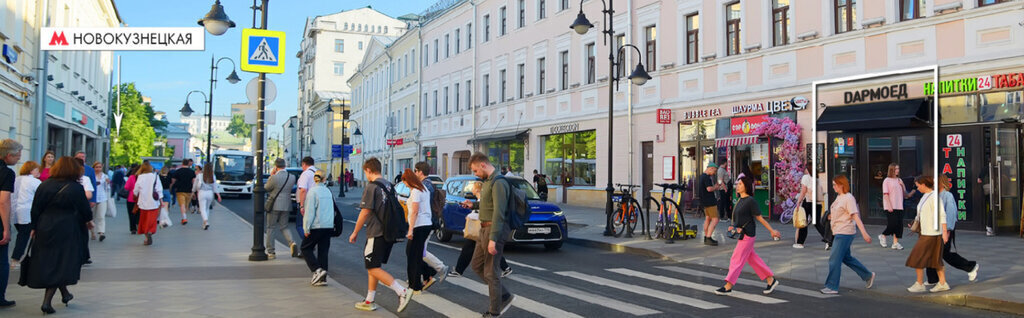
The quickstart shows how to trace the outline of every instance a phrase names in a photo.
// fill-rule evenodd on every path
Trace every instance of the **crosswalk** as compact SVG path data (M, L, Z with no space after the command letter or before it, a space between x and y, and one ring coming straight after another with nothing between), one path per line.
M713 311L731 308L740 308L754 304L769 306L783 304L804 299L827 299L835 295L823 295L813 290L784 285L779 286L772 295L764 295L760 292L764 285L762 281L740 278L738 287L727 297L714 296L713 292L724 278L724 274L702 271L680 266L655 266L641 270L625 268L594 269L589 272L583 270L547 271L520 271L502 281L516 296L511 309L523 315L546 317L592 317L596 311L603 316L657 316L695 310L702 315L710 315ZM442 284L449 287L434 288L414 297L414 302L442 316L449 317L476 317L487 304L488 287L477 280L465 277L450 277ZM465 297L466 291L481 297Z

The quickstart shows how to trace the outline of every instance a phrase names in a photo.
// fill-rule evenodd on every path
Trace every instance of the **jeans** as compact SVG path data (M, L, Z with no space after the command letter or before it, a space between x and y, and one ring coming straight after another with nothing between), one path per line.
M16 224L14 225L17 230L17 234L14 249L10 257L12 259L16 260L20 260L24 254L28 244L30 238L31 228L30 230L31 224Z
M278 232L281 232L286 241L286 245L291 246L294 242L289 228L288 230L288 221L289 211L269 211L267 214L267 223L265 235L266 254L275 254L275 238Z
M432 230L432 226L425 226L415 227L413 230L413 238L406 244L407 270L409 286L412 290L417 291L422 290L424 281L437 274L437 271L423 260L425 251L425 244Z
M501 284L499 263L503 256L503 242L496 242L496 253L494 256L488 252L489 239L492 227L482 227L480 231L480 240L476 245L470 265L482 280L488 285L489 305L489 313L500 313L502 303L511 297L511 293Z
M108 204L115 204L112 200L107 200L102 202L97 202L96 206L92 208L93 213L94 231L97 233L105 233L105 223L106 213L108 209Z
M328 270L328 258L333 229L312 229L307 237L304 238L301 245L301 250L308 267L311 272L318 269ZM316 253L314 255L314 249L316 249Z
M201 216L204 222L207 222L210 208L212 206L214 198L214 192L209 190L202 190L198 192L199 207Z
M854 239L854 235L840 234L835 234L829 260L829 272L825 283L825 287L834 290L838 291L840 283L842 268L843 263L852 269L863 280L867 281L871 278L872 272L870 271L854 257L850 253L851 244Z
M950 265L965 272L971 272L978 263L974 261L969 261L955 252L951 252L951 248L955 243L955 230L949 230L949 240L944 244L942 256L943 260ZM932 268L927 268L926 272L929 284L933 284L939 282L937 271Z

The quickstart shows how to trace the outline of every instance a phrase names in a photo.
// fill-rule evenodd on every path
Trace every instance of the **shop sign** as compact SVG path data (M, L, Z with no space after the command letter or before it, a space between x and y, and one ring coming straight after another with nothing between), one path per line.
M688 111L684 111L682 117L683 120L697 119L713 117L720 117L722 114L721 109L715 108L716 109L692 110Z
M579 130L580 123L576 122L575 123L571 123L554 126L553 125L550 129L551 134L559 134L575 132Z
M897 85L884 86L872 89L866 89L855 91L850 91L844 92L844 103L849 104L859 102L882 100L893 98L899 99L908 98L907 84L899 84Z
M785 100L769 101L762 103L758 103L743 105L733 106L732 109L734 115L738 114L755 113L765 112L770 113L795 111L804 110L809 102L805 97L796 97L790 100Z
M730 121L730 130L732 135L744 135L752 133L756 128L766 123L770 119L769 115L765 114L765 115L731 118Z
M670 124L671 122L672 113L671 109L658 109L657 112L657 123L660 124Z
M1004 74L991 75L943 81L939 81L938 90L938 94L944 94L970 92L994 89L1016 88L1024 85L1024 73L1010 73ZM930 81L924 84L924 91L925 95L932 95L935 91L935 86Z
M740 105L732 107L732 111L734 115L739 114L765 112L765 107L764 103L756 103L754 104Z
M947 147L942 148L942 174L947 175L952 183L951 192L954 196L956 202L957 220L963 221L968 219L968 199L971 198L972 184L968 178L969 172L967 161L968 148L962 145L962 135L958 134L954 135L947 135Z
M386 144L389 146L400 146L404 144L404 138L401 138L397 139L388 139L386 140Z

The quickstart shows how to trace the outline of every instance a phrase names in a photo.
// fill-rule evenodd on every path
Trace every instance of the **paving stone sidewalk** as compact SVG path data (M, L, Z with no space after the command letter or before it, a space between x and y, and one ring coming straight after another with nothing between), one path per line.
M957 247L961 255L980 264L979 279L969 283L966 272L947 266L947 280L953 290L944 293L911 295L906 289L916 280L915 270L905 266L905 262L918 237L907 230L901 242L905 250L882 249L877 242L877 236L885 227L877 225L865 225L872 238L872 244L865 243L858 234L851 253L877 275L874 287L868 290L856 274L844 266L841 284L842 292L870 292L893 296L1014 313L1024 314L1024 261L1020 260L1024 252L1024 241L1013 234L986 238L984 232L957 230ZM603 236L605 221L604 209L561 205L570 225L570 242L616 251L665 258L686 263L702 265L722 269L723 279L736 242L724 236L729 222L720 222L714 235L721 245L716 247L705 246L699 233L697 239L678 240L673 244L666 244L664 240L647 240L638 227L634 238L620 238ZM758 235L756 251L779 277L780 281L795 280L824 284L828 271L829 251L825 250L819 234L811 228L804 249L794 249L796 229L790 224L781 224L776 220L770 224L782 233L781 241L773 241L766 235ZM702 226L703 219L687 218L686 223ZM746 265L744 273L753 273L750 267Z
M358 311L351 306L363 297L330 278L326 287L309 286L310 273L301 259L288 257L288 248L278 243L279 259L262 262L248 262L253 237L252 226L219 204L211 211L209 231L202 230L200 215L189 215L190 224L183 226L178 223L166 229L159 229L152 246L142 246L143 237L130 235L123 199L116 218L107 220L107 238L104 242L90 241L90 250L94 264L85 266L79 284L68 287L75 297L68 308L60 303L59 296L53 302L58 316L96 317L394 317L391 313L381 310L370 313ZM20 270L12 270L6 298L17 301L17 306L0 310L0 316L9 317L39 316L43 291L16 285ZM172 207L171 220L181 221L176 207Z

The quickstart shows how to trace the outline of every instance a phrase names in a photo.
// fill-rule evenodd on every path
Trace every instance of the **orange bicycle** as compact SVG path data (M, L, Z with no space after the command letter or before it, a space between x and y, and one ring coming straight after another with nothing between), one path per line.
M612 214L613 220L612 225L616 238L625 233L627 237L632 237L633 231L635 230L638 219L642 217L640 213L644 212L639 203L633 196L633 189L641 187L639 185L621 184L616 184L620 189L618 193L613 194L612 201L618 205L616 211Z

